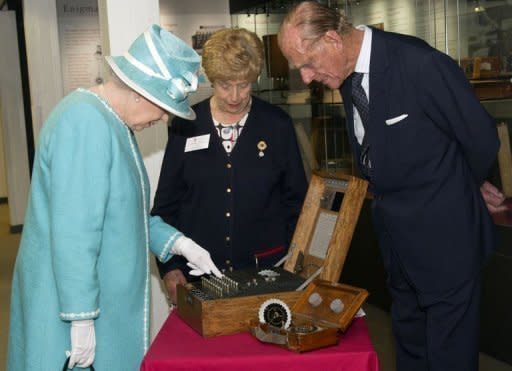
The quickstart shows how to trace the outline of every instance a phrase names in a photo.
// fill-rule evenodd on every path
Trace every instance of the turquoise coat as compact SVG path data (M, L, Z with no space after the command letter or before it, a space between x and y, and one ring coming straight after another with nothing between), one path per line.
M109 106L96 95L80 88L63 99L51 113L41 132L34 163L30 197L20 246L15 266L12 287L8 357L8 371L53 371L62 369L66 350L70 350L70 320L94 319L97 345L94 365L97 370L120 371L138 370L149 343L149 248L163 262L170 258L169 250L181 233L160 219L149 215L149 185L146 173L134 135Z

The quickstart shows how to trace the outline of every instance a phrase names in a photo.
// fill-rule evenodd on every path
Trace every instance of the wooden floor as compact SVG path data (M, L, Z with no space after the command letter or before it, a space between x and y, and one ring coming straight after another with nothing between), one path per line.
M0 204L0 371L6 369L6 359L8 332L9 302L10 300L10 287L12 276L12 271L20 238L20 234L10 234L9 215L8 206L5 204ZM389 313L370 305L366 305L364 308L367 315L367 322L369 327L372 340L379 357L382 371L394 371L394 353L392 332L391 330ZM480 371L512 371L512 366L496 360L481 353L480 360ZM24 371L22 370L9 370L12 371Z

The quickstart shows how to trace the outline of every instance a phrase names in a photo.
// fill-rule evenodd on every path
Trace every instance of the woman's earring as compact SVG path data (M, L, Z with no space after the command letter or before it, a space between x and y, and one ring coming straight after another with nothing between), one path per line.
M135 97L135 102L138 103L140 102L140 97Z

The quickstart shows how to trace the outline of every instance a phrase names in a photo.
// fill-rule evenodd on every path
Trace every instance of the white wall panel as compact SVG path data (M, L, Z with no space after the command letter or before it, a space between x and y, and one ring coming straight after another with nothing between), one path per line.
M17 226L22 225L28 198L29 182L29 172L26 135L25 130L25 121L18 48L15 11L0 11L0 50L3 50L0 54L0 86L0 111L3 136L3 143L7 176L7 195L9 201L10 225Z
M58 33L56 5L55 0L24 0L23 5L25 34L27 53L27 64L28 64L34 139L37 144L40 129L51 111L63 96L63 91Z
M0 198L8 198L7 177L7 171L5 165L4 141L3 126L3 122L1 108L1 103L0 106Z

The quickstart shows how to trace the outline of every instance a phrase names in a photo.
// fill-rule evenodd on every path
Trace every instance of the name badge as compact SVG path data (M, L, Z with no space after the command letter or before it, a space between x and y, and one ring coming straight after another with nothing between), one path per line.
M196 151L197 150L204 149L208 148L210 136L210 134L207 134L199 136L193 137L187 139L184 152Z

